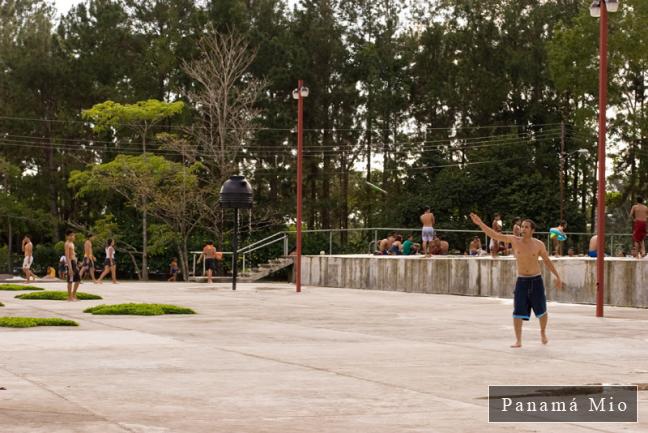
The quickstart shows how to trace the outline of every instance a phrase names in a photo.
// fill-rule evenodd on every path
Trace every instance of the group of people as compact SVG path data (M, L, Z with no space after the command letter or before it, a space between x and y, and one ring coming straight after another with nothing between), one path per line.
M110 273L114 284L117 284L116 274L115 247L113 239L108 239L105 250L104 270L97 279L96 276L95 268L96 258L93 252L93 242L95 238L93 234L89 234L84 243L84 253L82 262L78 262L74 242L76 235L73 230L68 229L65 234L64 253L59 260L58 273L59 278L67 281L68 295L68 301L77 301L76 292L83 277L88 274L96 284L101 284L103 279ZM27 283L37 278L32 269L34 261L33 256L33 244L30 235L25 235L22 242L22 249L24 256L22 267Z

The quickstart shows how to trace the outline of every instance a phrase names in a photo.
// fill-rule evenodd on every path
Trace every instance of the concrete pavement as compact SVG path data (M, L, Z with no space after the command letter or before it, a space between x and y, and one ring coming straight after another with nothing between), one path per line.
M117 285L84 283L79 290L103 295L104 301L69 302L14 300L15 292L0 292L0 316L62 317L79 321L80 328L0 329L0 421L0 433L224 432L349 432L370 433L437 432L640 432L648 431L648 391L640 392L639 424L487 424L488 384L593 384L597 383L648 384L648 309L606 308L606 319L595 319L593 306L550 303L549 346L539 344L537 320L525 325L524 348L512 350L511 300L488 298L310 287L296 295L292 285L269 283L241 284L235 293L228 284L156 283L127 282ZM161 302L195 308L196 316L92 316L81 312L90 305L126 302ZM64 289L62 283L47 283L46 289Z

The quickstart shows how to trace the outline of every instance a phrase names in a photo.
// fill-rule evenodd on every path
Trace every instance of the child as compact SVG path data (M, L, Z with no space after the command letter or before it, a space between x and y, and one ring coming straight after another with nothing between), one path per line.
M171 262L170 267L170 277L167 281L173 281L173 282L177 281L177 274L179 273L179 269L177 261L177 258L174 257Z
M67 263L66 256L62 255L59 262L58 269L59 279L63 280L67 278Z

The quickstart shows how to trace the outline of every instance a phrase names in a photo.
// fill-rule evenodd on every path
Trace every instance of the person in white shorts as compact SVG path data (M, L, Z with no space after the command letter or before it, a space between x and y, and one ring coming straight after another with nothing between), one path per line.
M435 236L434 226L435 222L435 218L433 213L431 211L429 206L424 208L424 212L420 218L422 225L422 248L425 254L425 257L430 257L431 253L432 246L432 242Z
M26 281L24 282L29 283L31 277L35 281L37 276L31 271L31 267L33 264L33 245L29 235L25 235L22 242L22 250L24 253L24 258L22 266L22 269L25 275Z

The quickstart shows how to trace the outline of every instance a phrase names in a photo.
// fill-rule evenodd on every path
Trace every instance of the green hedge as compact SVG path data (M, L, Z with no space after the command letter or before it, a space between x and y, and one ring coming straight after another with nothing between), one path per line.
M138 304L128 303L130 304L101 305L84 310L83 312L98 315L136 315L151 316L169 314L195 314L195 312L188 308L171 305L161 304Z
M55 300L64 301L68 299L68 293L65 291L44 291L42 292L35 292L23 294L15 296L15 298L26 300ZM103 298L101 296L81 292L77 292L76 295L79 300L99 300Z
M0 317L0 327L23 328L42 326L78 326L78 323L71 320L68 320L56 318L42 318L20 317Z

